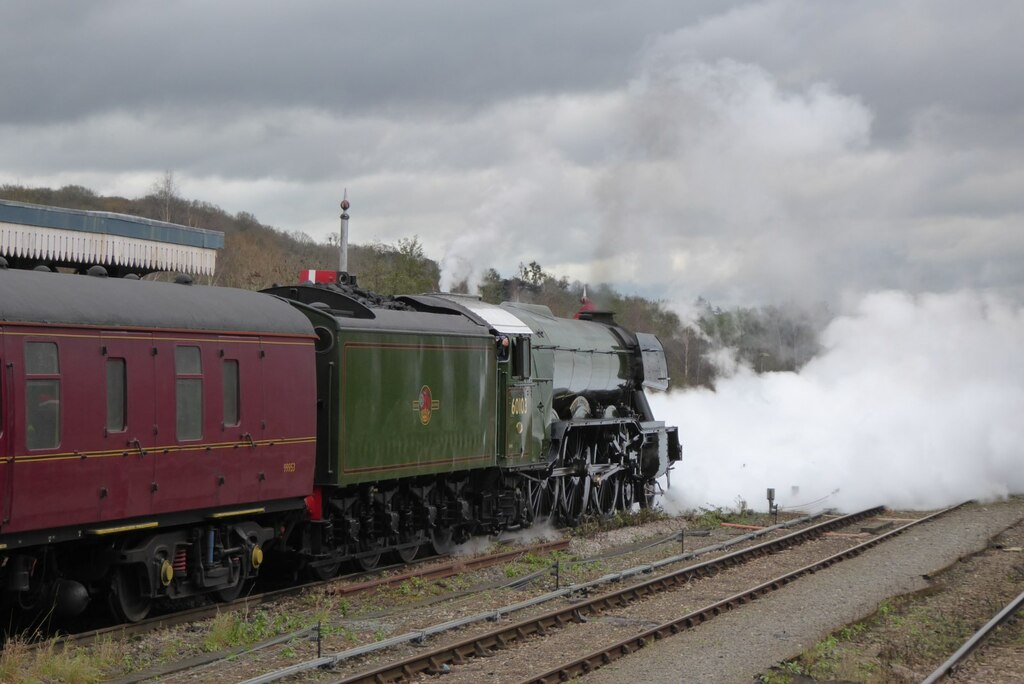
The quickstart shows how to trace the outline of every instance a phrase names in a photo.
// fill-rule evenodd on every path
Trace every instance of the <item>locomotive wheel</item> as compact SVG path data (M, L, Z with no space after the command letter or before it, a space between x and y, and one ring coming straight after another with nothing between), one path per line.
M619 473L615 473L610 476L603 479L599 484L595 484L591 490L593 510L595 514L605 518L614 515L620 496L620 481Z
M325 581L331 579L337 575L341 566L341 561L329 564L317 566L307 566L307 572L314 580Z
M628 513L632 512L632 508L635 501L635 490L636 486L633 480L629 476L624 476L620 488L620 501L621 509Z
M366 554L358 556L355 560L358 567L365 571L369 571L375 569L379 564L383 553L380 549L380 544L373 543L359 552Z
M530 524L549 522L554 512L552 504L553 496L551 481L547 478L538 480L527 480L528 508L527 514Z
M143 593L143 588L146 584L145 567L137 563L116 566L111 577L108 593L108 601L110 609L115 617L125 622L138 622L145 618L152 606L152 599Z
M440 527L432 530L430 535L432 544L434 551L437 555L449 555L455 546L453 539L453 530L449 527Z
M561 478L557 486L557 494L558 510L562 520L566 525L575 526L586 509L586 505L589 498L590 480L586 474L581 476L566 476Z
M561 520L565 524L569 526L577 525L582 515L586 512L590 503L591 485L592 485L589 467L593 462L594 456L590 447L580 443L577 447L574 457L570 461L574 467L576 474L562 476L558 481L555 498Z
M395 549L395 554L400 561L404 563L411 563L417 556L420 546L412 542L408 543L412 545L403 544Z

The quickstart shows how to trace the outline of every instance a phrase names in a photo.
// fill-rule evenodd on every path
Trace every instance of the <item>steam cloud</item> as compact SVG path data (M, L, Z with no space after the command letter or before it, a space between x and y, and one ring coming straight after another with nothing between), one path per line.
M685 459L677 468L662 503L671 511L709 506L735 507L739 498L758 511L767 509L766 488L774 486L780 506L816 509L834 507L848 511L879 504L906 509L931 509L974 498L989 500L1024 491L1024 309L1018 304L977 292L917 295L889 291L865 295L847 316L837 318L823 334L825 352L797 373L774 373L758 376L745 367L718 382L717 391L685 391L651 397L657 417L679 426Z

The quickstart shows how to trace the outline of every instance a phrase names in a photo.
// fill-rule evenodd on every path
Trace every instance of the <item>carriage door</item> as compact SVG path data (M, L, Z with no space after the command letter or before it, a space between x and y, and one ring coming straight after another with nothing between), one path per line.
M13 453L9 447L10 441L10 428L13 424L13 403L10 396L13 391L12 369L8 368L6 356L4 352L4 331L0 327L0 517L0 532L9 521L11 510L13 474Z
M105 332L101 334L100 353L104 369L102 377L105 406L103 432L105 450L121 454L119 458L105 459L109 468L116 468L118 472L106 474L109 480L125 483L124 498L116 498L116 510L102 510L102 518L131 517L150 514L157 484L155 477L158 438L155 433L154 398L158 393L154 383L154 361L151 336L146 333L123 333Z
M535 395L536 386L531 377L531 352L529 336L515 336L512 340L510 352L505 421L505 452L508 466L526 463L534 461L540 451L540 441L534 433L534 427L537 399Z

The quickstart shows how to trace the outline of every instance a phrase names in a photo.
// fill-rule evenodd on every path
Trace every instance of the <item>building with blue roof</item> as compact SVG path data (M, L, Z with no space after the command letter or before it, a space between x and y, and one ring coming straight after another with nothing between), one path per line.
M163 271L200 275L211 275L215 272L217 251L224 247L224 233L122 214L61 208L29 204L0 199L0 254L13 268L66 267L84 270L94 265L103 265L111 275L122 276L131 273L142 275L152 272Z

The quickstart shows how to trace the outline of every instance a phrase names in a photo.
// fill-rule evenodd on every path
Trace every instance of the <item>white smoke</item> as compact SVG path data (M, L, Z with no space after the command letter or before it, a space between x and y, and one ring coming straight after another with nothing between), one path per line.
M993 499L1024 491L1024 306L977 292L913 295L891 291L871 294L858 301L851 314L836 319L823 334L825 352L797 373L771 373L759 376L745 368L717 382L717 391L690 390L651 397L656 417L679 426L685 458L675 471L663 504L671 511L709 506L734 507L739 499L757 510L766 510L766 487L776 488L776 500L782 507L856 509L878 504L910 509L935 508L972 498Z
M457 557L481 555L492 551L495 544L521 544L526 545L563 539L563 534L549 522L543 522L522 530L504 531L496 536L476 536L453 548L452 555Z

